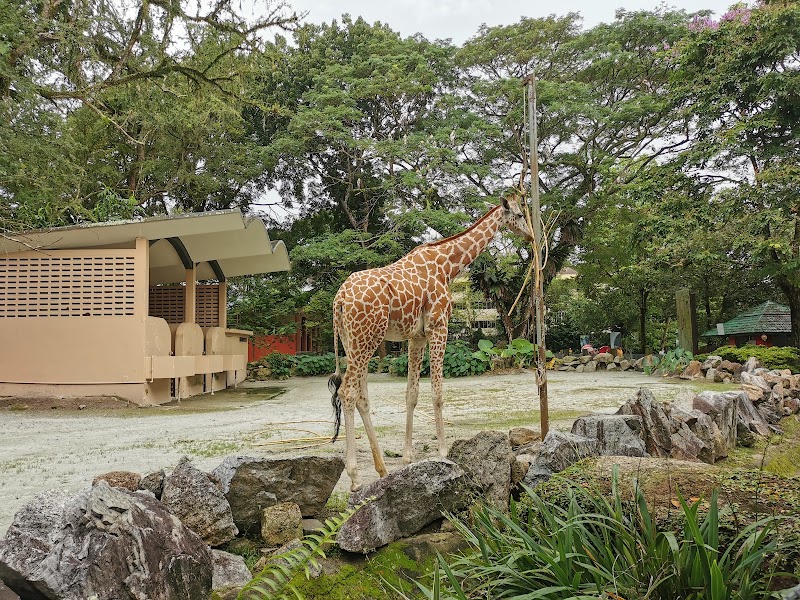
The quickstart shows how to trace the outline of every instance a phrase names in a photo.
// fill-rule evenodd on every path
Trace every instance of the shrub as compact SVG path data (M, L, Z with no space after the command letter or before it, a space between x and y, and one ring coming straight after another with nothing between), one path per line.
M378 356L373 356L370 360L368 364L368 371L371 373L388 373L390 368L391 358L387 357L382 358Z
M444 377L457 377L481 374L487 370L488 364L476 357L465 341L455 340L447 344L444 357L443 371ZM406 353L391 360L389 368L390 373L403 377L408 375L408 358ZM430 368L429 353L426 349L421 370L421 376L430 376Z
M427 598L537 598L550 600L566 598L650 598L654 600L689 598L714 600L770 598L769 584L774 572L767 567L767 557L781 550L775 536L775 519L767 518L745 526L730 543L720 542L720 510L716 490L707 502L690 503L680 497L682 532L661 529L650 512L642 491L637 489L630 501L623 499L617 484L618 477L615 469L611 498L585 489L578 482L568 482L566 506L559 506L529 490L526 503L512 502L509 513L492 507L478 507L472 512L472 523L449 517L459 531L474 549L449 564L443 562L434 574L431 588L418 582L420 589Z
M773 347L750 345L740 347L730 346L724 346L706 354L698 355L697 359L701 361L711 355L721 356L725 360L743 363L751 356L756 358L766 369L789 369L794 373L800 372L800 349L792 347Z
M292 371L296 364L296 360L295 356L274 352L262 358L258 362L269 369L271 379L287 379L291 376Z
M296 358L296 374L300 376L313 376L330 374L334 372L336 367L335 360L335 355L332 351L328 353L319 355L301 355ZM340 358L340 363L344 362Z

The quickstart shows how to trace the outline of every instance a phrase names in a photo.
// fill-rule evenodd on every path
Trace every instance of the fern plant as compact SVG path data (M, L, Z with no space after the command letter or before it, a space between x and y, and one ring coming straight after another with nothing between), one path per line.
M342 526L351 516L373 498L369 498L337 515L327 519L321 529L304 537L299 547L277 555L263 570L244 586L237 597L237 600L285 600L303 598L300 593L291 582L297 573L304 572L306 578L310 578L310 572L318 567L318 560L325 558L324 548L334 543L337 535Z

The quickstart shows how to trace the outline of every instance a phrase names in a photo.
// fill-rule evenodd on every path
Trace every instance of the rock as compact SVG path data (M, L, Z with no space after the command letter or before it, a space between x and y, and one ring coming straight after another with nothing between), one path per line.
M512 453L508 435L497 431L481 431L472 438L465 440L455 440L450 449L447 458L460 466L464 471L474 490L495 506L504 509L508 506L510 492L511 466L514 457Z
M732 375L726 371L716 370L715 372L714 381L718 383L726 383L731 381Z
M738 399L741 393L735 391L722 393L706 391L695 396L691 407L709 416L717 426L726 449L731 449L735 447L737 439L737 423L739 419L738 410Z
M11 589L24 598L55 598L54 593L40 572L42 564L48 556L56 542L64 516L65 509L72 498L72 494L59 490L50 490L38 494L17 512L4 538L0 538L0 579Z
M593 372L597 370L598 364L595 360L591 360L584 365L584 372Z
M194 600L209 598L212 582L212 556L206 544L150 495L111 487L103 480L96 485L66 499L62 496L38 496L17 513L5 539L0 542L0 575L7 585L24 598L56 598L66 600L82 600L92 597L106 599Z
M530 454L521 454L516 456L515 460L512 464L511 473L511 483L512 487L518 485L523 479L527 473L531 465L535 460L535 456Z
M770 426L774 426L778 424L783 416L781 412L777 410L774 404L767 402L765 402L758 405L756 409L761 416ZM777 432L779 428L774 427L770 427L771 430Z
M579 358L579 360L580 364L585 366L586 364L592 360L592 357L588 355L584 355Z
M606 369L608 371L614 371L619 370L619 366L616 364L612 362L612 363L607 364Z
M691 360L681 373L679 377L682 379L697 379L703 377L702 368L701 370L702 362L695 360Z
M785 400L785 407L789 409L790 414L797 414L800 410L800 400L797 398L789 398Z
M765 398L765 392L760 387L753 385L745 384L740 385L740 389L746 393L750 401L756 404L761 403Z
M96 476L92 481L92 485L96 485L101 480L105 481L112 487L116 487L129 490L130 491L136 491L139 487L141 476L140 474L126 471L114 471Z
M713 454L713 447L705 442L691 430L691 428L686 424L682 422L675 433L671 434L671 457L682 460L695 460L702 456L708 457ZM713 464L713 457L704 461Z
M706 358L701 367L704 372L711 368L717 368L721 364L723 360L721 356L711 355Z
M609 353L598 353L594 358L595 362L608 365L608 364L613 363L614 359L613 355Z
M549 480L553 474L551 470L545 467L532 464L521 482L525 486L532 490L536 488L539 485Z
M363 506L342 526L337 537L337 543L344 551L365 553L398 539L415 534L428 524L442 517L444 512L451 512L466 507L470 500L466 474L460 466L448 459L427 459L404 467L364 487L349 498L351 506L373 497L372 501Z
M782 383L780 382L774 385L772 389L771 395L771 399L773 403L777 404L782 402L787 393Z
M677 431L673 433L671 456L678 459L689 460L698 459L709 464L713 464L718 460L727 456L727 447L719 429L710 416L694 408L691 412L674 409L671 416L678 424Z
M140 480L139 489L149 491L158 499L160 499L162 494L165 477L165 472L163 469L146 475Z
M301 521L301 525L304 536L305 535L316 532L324 528L323 522L317 519L309 518L303 518Z
M751 447L755 444L756 438L752 431L740 420L737 424L737 443L744 447Z
M597 440L571 433L554 430L550 430L542 443L534 464L540 468L544 467L552 472L560 472L581 459L599 454L599 445Z
M319 457L309 456L293 458L273 459L231 456L226 458L213 472L220 482L223 492L231 505L234 521L241 532L255 536L260 532L261 511L280 502L295 502L304 516L316 516L321 513L344 468L344 461L338 457Z
M763 377L749 373L745 371L741 376L741 381L742 385L748 385L760 388L764 392L764 397L768 397L772 390L771 386Z
M706 380L712 382L716 381L717 371L716 369L712 367L707 370L705 376Z
M538 431L525 427L515 427L510 430L508 434L508 438L512 449L515 449L524 446L540 439L540 434Z
M643 371L644 369L644 357L637 359L632 363L632 365L634 370L639 371Z
M448 531L444 532L419 534L403 540L392 546L392 549L399 549L410 559L420 564L427 563L438 556L446 557L458 553L467 551L471 546L464 537L456 531ZM380 551L375 559L380 560L381 555Z
M573 422L572 433L585 437L597 439L599 454L604 455L618 455L638 457L647 456L642 435L643 427L641 417L634 415L593 415L578 418Z
M230 504L218 487L208 474L192 466L188 458L184 456L164 482L161 502L188 527L197 534L210 546L219 546L233 539L239 531L233 520Z
M243 557L216 549L212 550L213 566L212 589L217 592L234 588L242 588L252 579L252 575L246 565Z
M636 415L642 418L643 432L643 438L645 442L645 448L649 455L665 458L670 456L671 447L672 423L662 404L657 402L649 390L642 388L617 411L617 415Z
M585 370L585 365L583 364L579 364L579 365L575 367L575 372L584 372Z
M268 546L275 547L283 545L295 539L301 538L303 534L302 517L299 506L292 502L284 502L263 509L261 523L261 537Z
M770 435L770 428L768 424L761 415L745 393L740 393L737 399L737 410L739 422L745 427L754 433L762 436L766 436ZM739 430L737 425L737 435L739 435Z
M566 366L572 366L580 362L580 361L579 357L571 355L566 355L562 360L562 364Z
M264 562L260 570L270 564L277 564L282 565L291 569L294 565L283 556L298 549L303 545L302 541L298 539L294 539L280 547L268 558ZM318 562L317 564L307 563L308 569L308 575L310 579L315 579L322 575L322 566Z
M740 363L726 360L723 360L717 368L720 371L724 371L728 373L733 374L743 366Z
M632 362L626 359L622 359L619 364L621 371L625 371L629 370L633 368L631 363Z
M761 367L760 362L754 357L749 357L747 361L745 362L744 367L744 372L753 373L756 369Z

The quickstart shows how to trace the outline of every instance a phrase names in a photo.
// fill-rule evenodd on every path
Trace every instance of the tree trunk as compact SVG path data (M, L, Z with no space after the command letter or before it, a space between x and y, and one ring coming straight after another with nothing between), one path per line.
M639 322L640 344L640 354L646 354L646 322L648 291L640 287L639 294Z
M790 346L800 348L800 286L794 285L782 278L784 280L779 282L779 286L786 296L790 310L790 323L791 329L788 342Z

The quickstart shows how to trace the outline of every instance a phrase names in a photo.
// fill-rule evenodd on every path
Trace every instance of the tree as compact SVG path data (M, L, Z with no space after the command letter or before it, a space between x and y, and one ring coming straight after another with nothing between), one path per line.
M718 184L715 207L737 233L730 239L734 251L748 258L748 268L757 272L766 283L773 282L782 291L791 310L791 345L800 346L800 171L800 135L797 130L800 116L800 3L789 2L767 2L751 10L739 4L717 21L698 16L691 24L691 33L673 49L674 70L673 91L692 119L694 142L685 158L694 176Z
M505 185L519 184L528 172L521 78L534 71L538 79L540 180L544 218L553 222L545 285L582 243L586 229L596 215L601 215L612 205L618 189L637 183L649 164L668 159L688 142L683 122L665 91L672 65L660 52L664 44L672 44L684 33L685 13L661 10L654 12L619 12L614 23L601 25L581 32L579 15L542 19L525 19L514 25L483 29L459 51L457 58L469 83L468 107L485 121L485 140L476 155L492 167L486 177L475 177L475 184L489 192ZM493 297L499 305L504 292Z
M0 193L17 218L28 218L28 225L54 225L87 217L100 196L108 191L122 198L131 198L155 211L167 201L197 210L197 196L209 194L211 207L247 201L246 186L258 177L251 162L224 162L247 157L248 153L230 151L244 140L240 114L241 106L251 101L245 80L254 72L251 55L257 58L261 46L260 33L267 28L292 28L298 16L287 13L283 2L265 5L264 17L248 23L227 0L217 0L204 11L191 12L182 3L144 2L132 8L119 2L78 2L55 0L44 2L0 2L0 96L3 100L0 118ZM14 226L10 212L0 216L6 229Z

